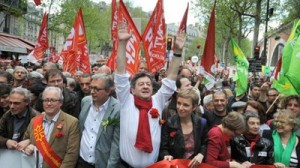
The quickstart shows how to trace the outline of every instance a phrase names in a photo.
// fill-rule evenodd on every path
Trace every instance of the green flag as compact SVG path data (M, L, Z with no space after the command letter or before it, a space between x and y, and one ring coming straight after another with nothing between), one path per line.
M248 73L249 63L240 48L234 40L235 39L231 38L231 42L233 49L234 60L237 71L236 82L236 96L239 96L243 94L247 91L248 83Z
M273 87L277 89L280 93L287 95L296 94L300 94L297 92L297 88L299 91L300 87L299 85L300 85L298 77L295 77L295 72L292 71L297 71L297 66L299 66L300 65L298 61L297 60L297 52L299 53L299 47L300 43L298 39L299 39L300 31L300 20L296 20L292 29L288 40L285 45L283 49L282 62L282 66L278 81L276 80L273 81ZM298 67L298 71L299 73L299 69ZM299 45L296 47L294 46Z
M293 27L290 34L289 38L286 43L283 49L282 62L282 74L284 74L284 76L289 69L289 67L292 55L294 48L295 43L300 33L300 20L295 20L294 23Z
M278 80L274 80L272 84L272 86L278 90L280 94L281 93L285 95L293 95L298 94L296 90L295 90L293 86L290 82L286 77L282 75L283 76L280 76Z
M300 94L300 74L299 76L300 68L300 37L298 37L296 43L295 42L294 47L290 62L290 66L289 66L288 70L285 75L296 91L298 91L298 94ZM300 26L299 24L297 31L298 29L298 33L300 33Z
M269 77L271 75L271 71L270 66L262 66L262 71L263 75Z

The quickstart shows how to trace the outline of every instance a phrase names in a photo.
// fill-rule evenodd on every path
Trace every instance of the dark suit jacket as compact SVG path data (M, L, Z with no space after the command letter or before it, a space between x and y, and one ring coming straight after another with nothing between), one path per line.
M97 168L113 168L117 167L120 158L119 147L120 128L120 124L108 126L104 129L104 128L101 123L98 133L95 150L95 159L96 157L95 166ZM111 118L115 118L119 120L120 120L120 103L115 98L111 97L108 103L108 106L103 118L103 121L108 119L109 117ZM80 132L82 133L85 128L84 129L84 124L86 119L88 115L89 110L91 106L92 101L92 97L91 96L87 96L83 98L81 106L81 110L79 118L80 122Z
M57 121L54 126L48 143L49 143L51 147L58 156L62 159L62 163L60 167L61 168L74 168L77 162L79 151L80 134L79 123L78 119L68 114L61 111ZM30 123L24 135L24 140L26 139L30 139L31 144L36 145L35 139L34 138L32 120L35 118L33 118ZM55 136L57 132L62 132L64 136L60 137L55 137ZM43 168L50 168L48 164L45 161L43 164ZM57 127L60 123L64 126L63 127L60 131Z
M7 148L6 144L7 140L11 139L13 138L14 130L14 117L9 110L3 116L0 121L0 148ZM29 125L31 119L39 114L37 111L28 106L28 111L25 117L25 120L23 124L20 129L20 136L17 141L21 141L26 130L28 125Z
M164 159L164 156L169 155L173 156L174 159L179 158L183 158L185 151L185 144L183 135L181 127L180 120L179 116L177 114L172 117L168 119L168 120L162 127L161 143L159 156L159 160L160 160ZM207 131L206 124L206 120L202 118L200 118L194 114L192 114L193 129L194 141L194 152L192 156L189 158L191 159L199 153L203 154L205 157L206 151ZM171 138L170 133L172 132L176 132L175 136ZM203 122L204 124L201 123Z

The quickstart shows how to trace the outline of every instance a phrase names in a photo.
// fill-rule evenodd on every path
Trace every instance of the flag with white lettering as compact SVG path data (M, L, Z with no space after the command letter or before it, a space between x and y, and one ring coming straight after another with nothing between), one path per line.
M87 42L84 24L81 7L80 8L74 22L73 26L69 35L66 40L64 47L61 53L63 58L63 70L69 72L73 74L78 70L82 71L84 73L90 73L90 65L88 51L87 46Z
M160 69L164 67L166 60L166 35L165 20L164 15L163 0L158 0L158 1L154 10L150 18L143 34L142 37L146 60L148 68L150 73L154 73L159 71Z
M43 19L41 25L39 33L35 47L33 50L27 57L30 62L36 63L37 61L42 62L45 56L45 52L49 46L48 41L48 25L47 27L48 14L46 13L44 13Z
M118 13L119 11L118 20L118 24L120 24L122 22L126 22L128 26L128 31L133 33L131 37L126 43L126 59L127 63L126 68L127 72L132 75L136 73L139 65L140 55L140 47L141 37L137 29L122 0L120 0L119 3L119 8Z

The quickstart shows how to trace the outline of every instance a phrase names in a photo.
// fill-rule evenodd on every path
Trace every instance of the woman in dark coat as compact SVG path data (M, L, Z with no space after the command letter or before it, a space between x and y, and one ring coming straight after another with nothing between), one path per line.
M260 165L271 165L274 163L273 154L273 144L269 139L263 138L260 136L259 131L260 125L261 125L259 116L257 114L250 112L248 112L244 114L246 122L246 131L243 135L237 136L232 138L230 142L231 150L231 155L232 159L238 161L236 162L242 163L247 161L253 164Z
M168 119L168 120L162 127L162 131L160 152L159 156L160 160L185 159L190 159L192 160L189 165L189 167L197 167L202 161L204 157L206 150L206 136L207 132L206 125L206 120L198 117L194 113L198 105L199 96L197 94L194 89L188 89L178 93L177 102L177 114Z

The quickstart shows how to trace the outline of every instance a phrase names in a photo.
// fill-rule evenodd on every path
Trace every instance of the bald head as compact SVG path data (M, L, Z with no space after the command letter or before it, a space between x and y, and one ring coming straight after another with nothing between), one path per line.
M101 73L108 75L111 75L112 74L111 70L108 66L104 65L100 67L97 72L98 73L100 74Z

